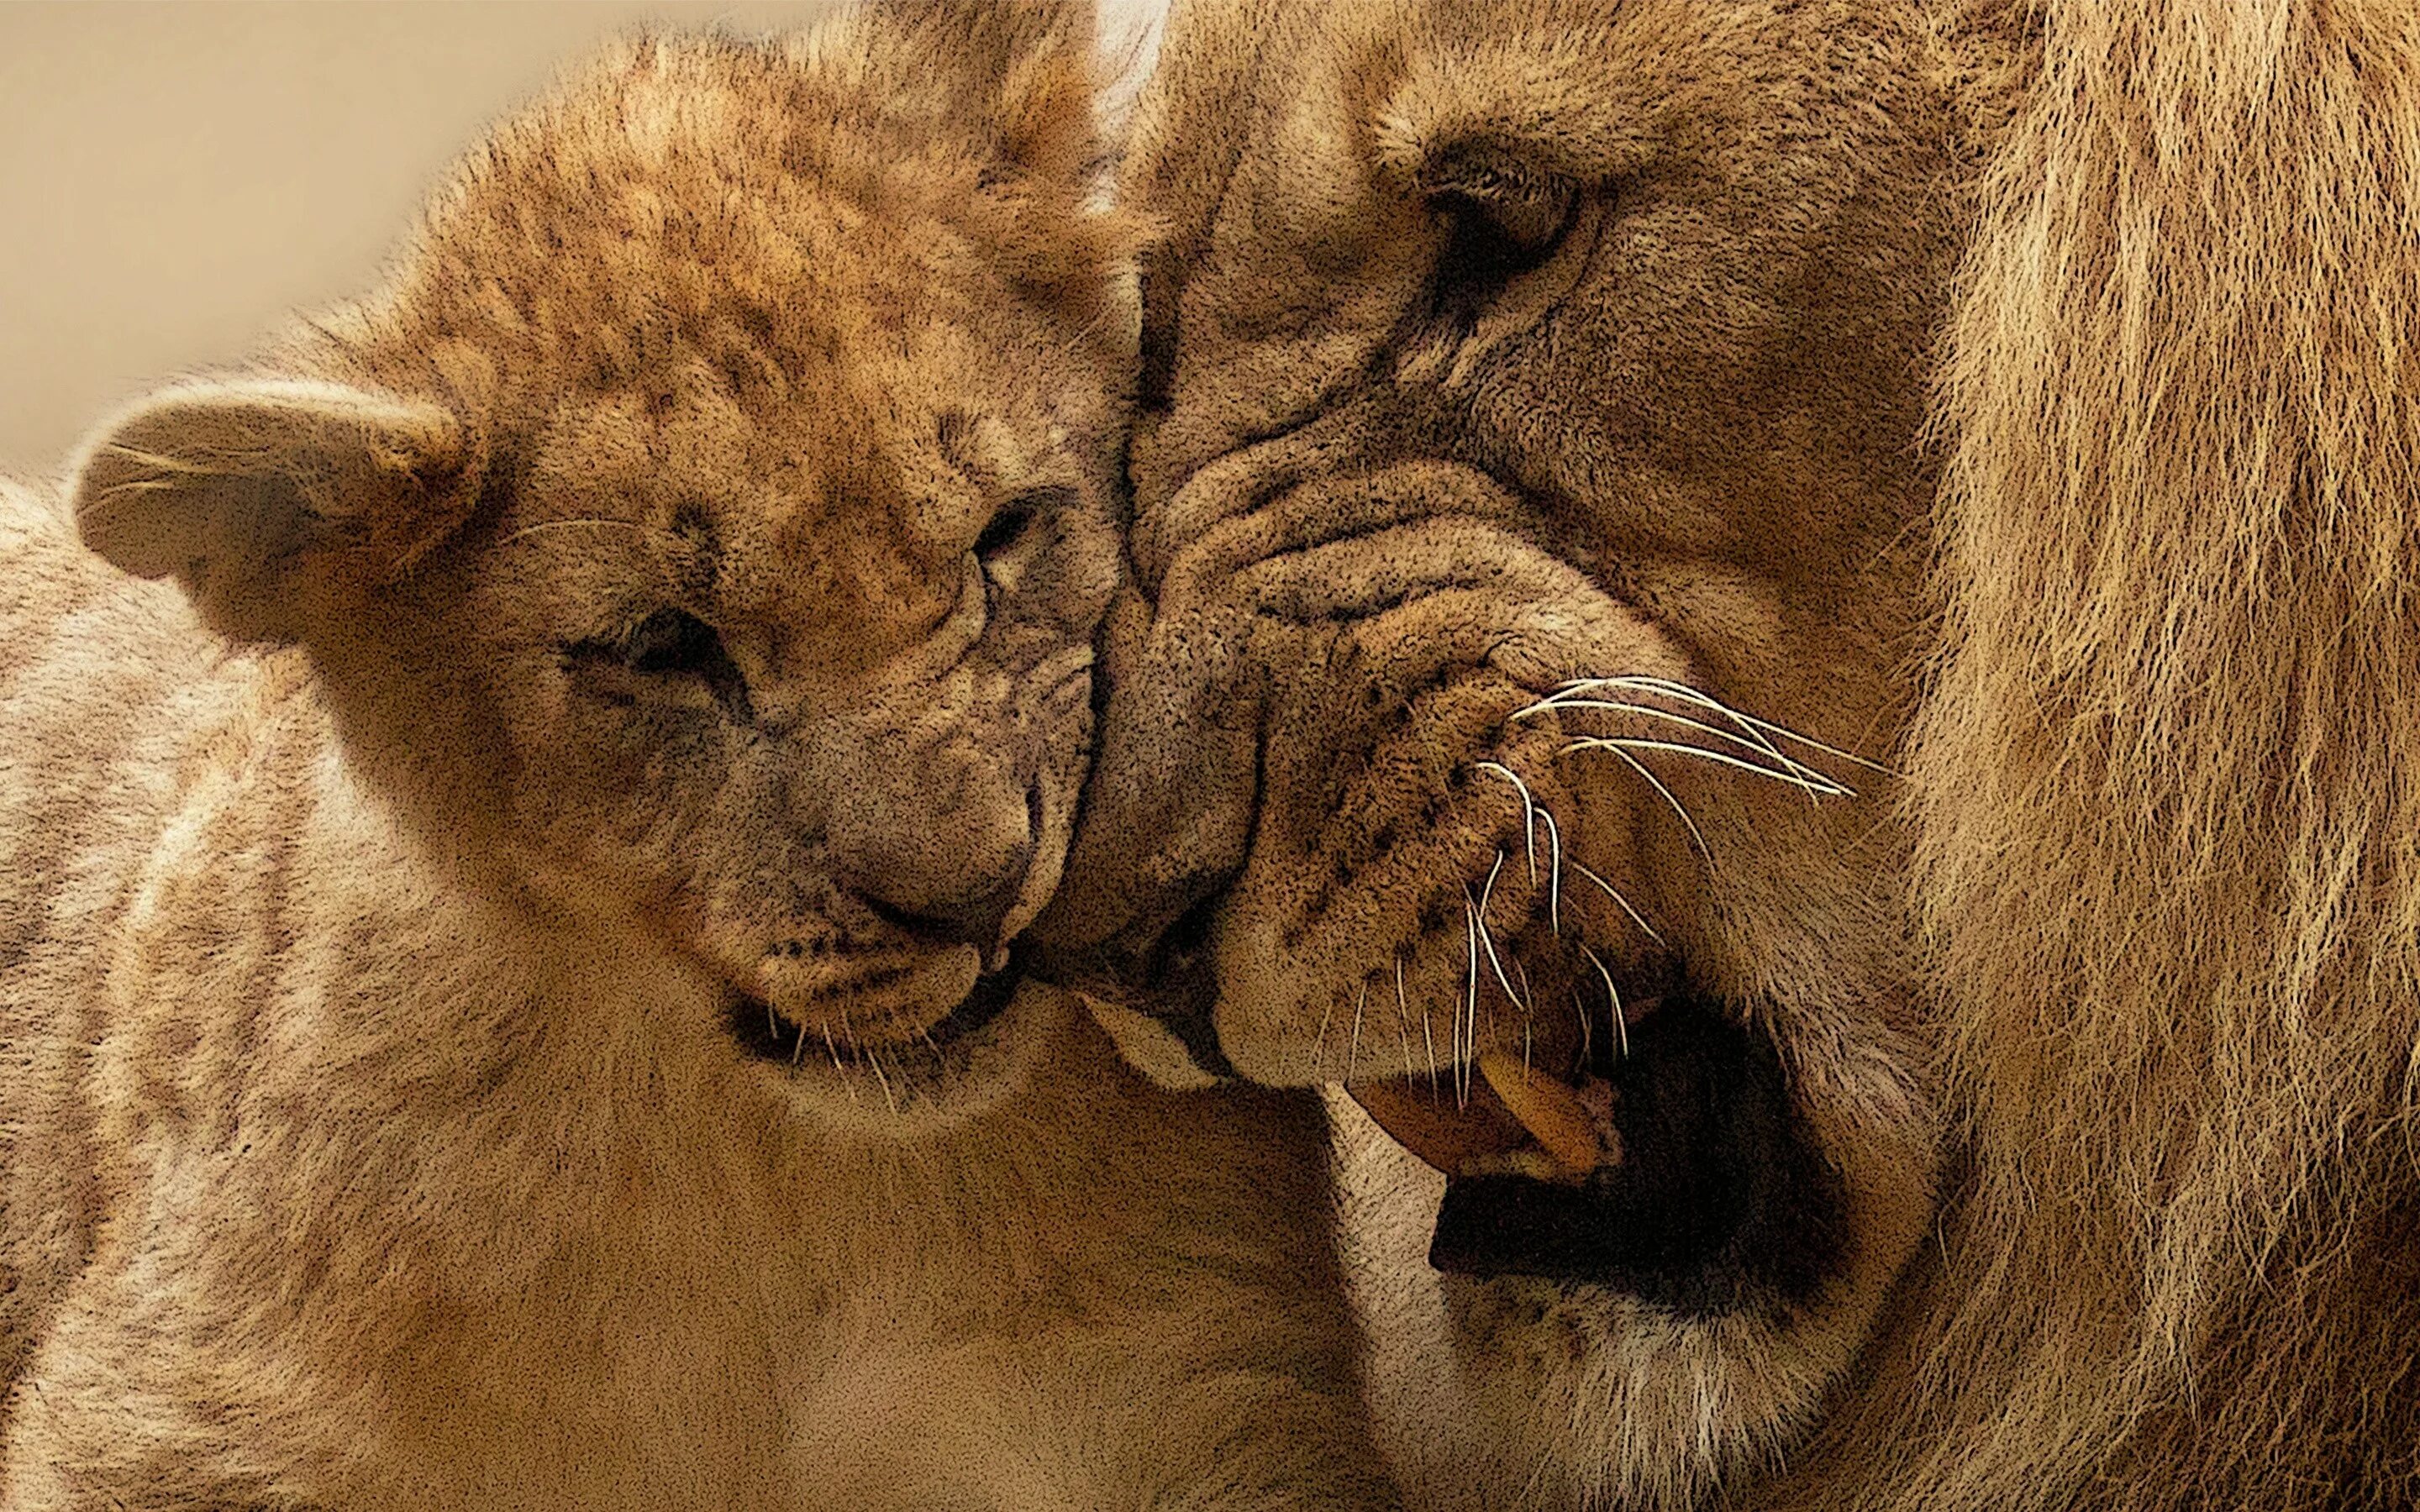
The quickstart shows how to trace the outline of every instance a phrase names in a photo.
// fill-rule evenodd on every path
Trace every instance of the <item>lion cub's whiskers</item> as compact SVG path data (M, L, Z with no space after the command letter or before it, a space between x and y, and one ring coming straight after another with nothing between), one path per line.
M872 1069L882 1092L890 1113L895 1119L899 1112L897 1101L888 1077L881 1065L878 1051L868 1047L864 1053L864 1059Z
M822 1034L830 1058L852 1103L860 1101L853 1069L846 1065L839 1055L829 1019L822 1024ZM802 1030L793 1055L793 1066L797 1065L804 1050L805 1036Z
M895 1119L899 1111L895 1096L880 1062L878 1050L871 1045L863 1045L857 1057L871 1068L883 1094L891 1115ZM860 1043L859 1037L845 1007L841 1011L842 1027L854 1043ZM841 1063L827 1020L825 1030L826 1042L837 1068ZM851 1095L855 1099L854 1075L847 1075Z

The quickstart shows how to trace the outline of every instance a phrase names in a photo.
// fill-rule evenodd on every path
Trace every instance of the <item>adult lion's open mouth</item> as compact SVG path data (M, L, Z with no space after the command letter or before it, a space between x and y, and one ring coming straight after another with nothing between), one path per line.
M1528 1276L1609 1288L1690 1314L1718 1314L1754 1302L1802 1303L1838 1259L1837 1179L1805 1137L1773 1050L1714 1006L1678 995L1628 1005L1630 1023L1600 1036L1568 1069L1490 1050L1461 1094L1430 1087L1423 1078L1350 1085L1348 1091L1391 1136L1449 1177L1429 1255L1437 1270L1478 1277Z

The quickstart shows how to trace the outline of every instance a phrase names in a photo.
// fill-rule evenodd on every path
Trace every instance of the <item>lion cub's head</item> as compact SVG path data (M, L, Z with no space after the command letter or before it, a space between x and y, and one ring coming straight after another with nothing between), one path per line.
M1094 162L1089 8L1037 4L871 7L786 45L662 37L622 46L503 126L451 176L383 289L313 323L256 368L165 388L126 411L88 448L73 493L85 541L133 573L178 578L209 622L235 638L299 642L318 667L353 760L438 835L482 852L533 896L629 914L725 984L724 1026L778 1074L810 1089L867 1061L894 1089L931 1088L974 1058L1010 992L1005 946L1054 889L1089 744L1090 640L1117 570L1110 495L1131 333L1116 294L1117 233L1088 208Z

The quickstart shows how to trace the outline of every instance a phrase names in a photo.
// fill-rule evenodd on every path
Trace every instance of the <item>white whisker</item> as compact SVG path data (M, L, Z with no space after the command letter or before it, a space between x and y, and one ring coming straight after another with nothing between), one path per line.
M1492 891L1506 858L1505 854L1499 850L1482 887L1477 904L1481 917L1481 927L1484 932L1484 914L1492 901Z
M1525 1070L1528 1068L1530 1061L1530 1047L1534 1025L1533 991L1527 978L1526 969L1517 955L1513 961L1513 971L1520 979L1522 996L1520 1005L1523 1011L1523 1062Z
M1626 1023L1618 991L1609 972L1602 961L1591 949L1582 946L1583 950L1598 972L1607 991L1620 1055L1626 1058L1629 1052L1626 1032Z
M1433 1105L1436 1103L1438 1096L1438 1069L1435 1049L1431 1016L1424 1011L1419 1022L1425 1047L1429 1081ZM1394 957L1394 973L1399 1010L1408 1015L1401 955Z
M1790 756L1751 725L1745 735L1657 706L1622 701L1574 700L1536 703L1513 716L1567 709L1588 709L1636 714L1668 721L1737 746L1776 764L1778 770L1757 764L1747 764L1746 768L1799 785L1813 801L1822 795L1854 796L1854 791L1839 780ZM1623 737L1644 740L1651 737Z
M822 1024L822 1032L827 1050L835 1070L840 1076L853 1104L860 1101L854 1075L839 1056L828 1018ZM801 1032L799 1050L803 1051L804 1036ZM794 1065L798 1063L794 1054Z
M1636 737L1584 737L1563 747L1559 753L1566 755L1584 750L1605 748L1662 751L1694 757L1802 789L1811 797L1825 796L1854 797L1854 791L1821 776L1780 771L1740 759L1728 753L1694 745Z
M1546 825L1550 841L1549 890L1550 896L1550 932L1559 937L1559 880L1562 862L1562 850L1559 825L1550 810L1542 806L1540 812Z
M1470 1021L1475 1030L1478 980L1478 933L1476 905L1466 884L1464 888L1466 899L1467 965L1466 1007ZM1453 1068L1458 1107L1466 1106L1467 1089L1466 1072L1466 1064L1460 1052L1463 1013L1457 1011L1450 1047L1454 1057Z
M1725 704L1695 689L1658 679L1615 678L1567 687L1513 714L1513 719L1563 708L1634 713L1686 726L1764 753L1786 763L1794 760L1781 751L1765 732ZM1735 728L1728 731L1659 705L1591 696L1610 687L1632 688L1673 698L1730 719Z
M1885 777L1903 779L1904 774L1885 764L1828 744L1786 726L1744 712L1695 687L1650 674L1626 674L1608 678L1586 679L1560 686L1556 697L1610 688L1660 693L1717 714L1742 727L1857 764Z
M1527 1008L1520 994L1516 991L1503 966L1485 918L1497 872L1501 867L1504 857L1499 852L1496 870L1492 870L1486 886L1477 906L1476 923L1479 938L1484 949L1494 975L1508 998L1517 1007ZM1476 1026L1474 1022L1472 1047L1475 1054Z
M898 1114L898 1105L891 1085L881 1066L878 1052L868 1047L864 1056L865 1060L872 1068L891 1114L895 1119Z
M1626 914L1635 925L1659 946L1668 948L1667 943L1622 893L1587 865L1575 859L1573 865L1581 874L1599 887Z
M1405 1083L1414 1080L1415 1071L1411 1056L1409 1017L1406 998L1403 991L1400 960L1396 957L1396 977L1399 1031L1398 1039Z
M1357 1061L1357 1049L1362 1028L1364 1011L1366 1008L1367 987L1366 979L1361 984L1351 1028L1345 1081L1349 1084L1353 1079Z
M1661 706L1623 700L1586 699L1557 694L1517 711L1509 718L1517 719L1536 715L1569 710L1589 710L1637 715L1678 725L1769 757L1792 770L1804 770L1823 776L1792 758L1751 725L1744 733L1722 728Z
M1531 791L1524 780L1509 767L1493 761L1483 761L1476 764L1476 769L1499 776L1513 785L1524 805L1524 836L1529 882L1533 889L1538 882L1534 841L1537 808Z
M1694 819L1661 779L1627 750L1618 746L1611 746L1612 753L1630 766L1661 795L1685 826L1695 847L1709 868L1713 868L1714 860L1702 832Z
M1635 674L1631 680L1634 686L1664 693L1717 712L1745 727L1751 727L1765 733L1854 764L1892 779L1901 779L1905 775L1887 765L1822 741L1795 730L1741 711L1698 688L1664 678Z

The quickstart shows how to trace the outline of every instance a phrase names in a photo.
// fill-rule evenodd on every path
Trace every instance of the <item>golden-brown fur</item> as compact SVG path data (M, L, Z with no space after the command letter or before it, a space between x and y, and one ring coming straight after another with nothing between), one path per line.
M1090 637L1115 574L1112 493L1132 349L1117 222L1092 212L1092 58L1084 8L903 3L866 8L787 46L659 38L616 49L501 128L447 182L387 284L238 371L170 386L105 425L64 500L0 488L0 1507L1268 1507L1388 1504L1348 1383L1349 1323L1322 1235L1317 1120L1273 1094L1204 1102L1148 1087L1059 994L988 973L1053 886L1089 742Z
M1802 1504L1876 1506L2394 1507L2420 1503L2420 1166L2412 1094L2420 1053L2420 775L2412 748L2420 649L2420 423L2410 348L2420 316L2420 15L2403 4L2092 4L2055 5L1985 185L1942 374L1944 637L1912 748L1917 874L1951 1026L1949 1080L1964 1108L1972 1162L1910 1304L1911 1320Z
M2403 5L2075 0L2074 4L1202 0L1177 8L1125 182L1166 234L1145 259L1146 408L1133 450L1139 593L1111 616L1108 721L1069 882L1042 927L1135 1058L1171 1080L1369 1081L1475 1053L1543 1043L1584 944L1622 972L1673 956L1693 997L1772 1045L1818 1165L1789 1170L1823 1281L1805 1292L1669 1303L1629 1284L1431 1272L1440 1181L1337 1098L1350 1269L1382 1442L1419 1506L2405 1506L2420 1496L2414 1077L2413 510L2420 449L2408 353L2420 315L2420 26ZM1853 799L1633 746L1699 824L1709 859L1645 774L1560 750L1574 735L1652 736L1667 715L1518 714L1564 677L1672 677L1838 749L1787 746ZM1531 214L1559 177L1580 189L1566 237L1477 292L1443 281L1473 194ZM1568 873L1556 928L1552 843L1629 894L1643 922ZM1693 1216L1685 1204L1595 1210L1606 1232ZM1610 1168L1671 1155L1634 1124ZM1654 1094L1604 1057L1621 1110ZM1683 737L1776 767L1747 738Z

